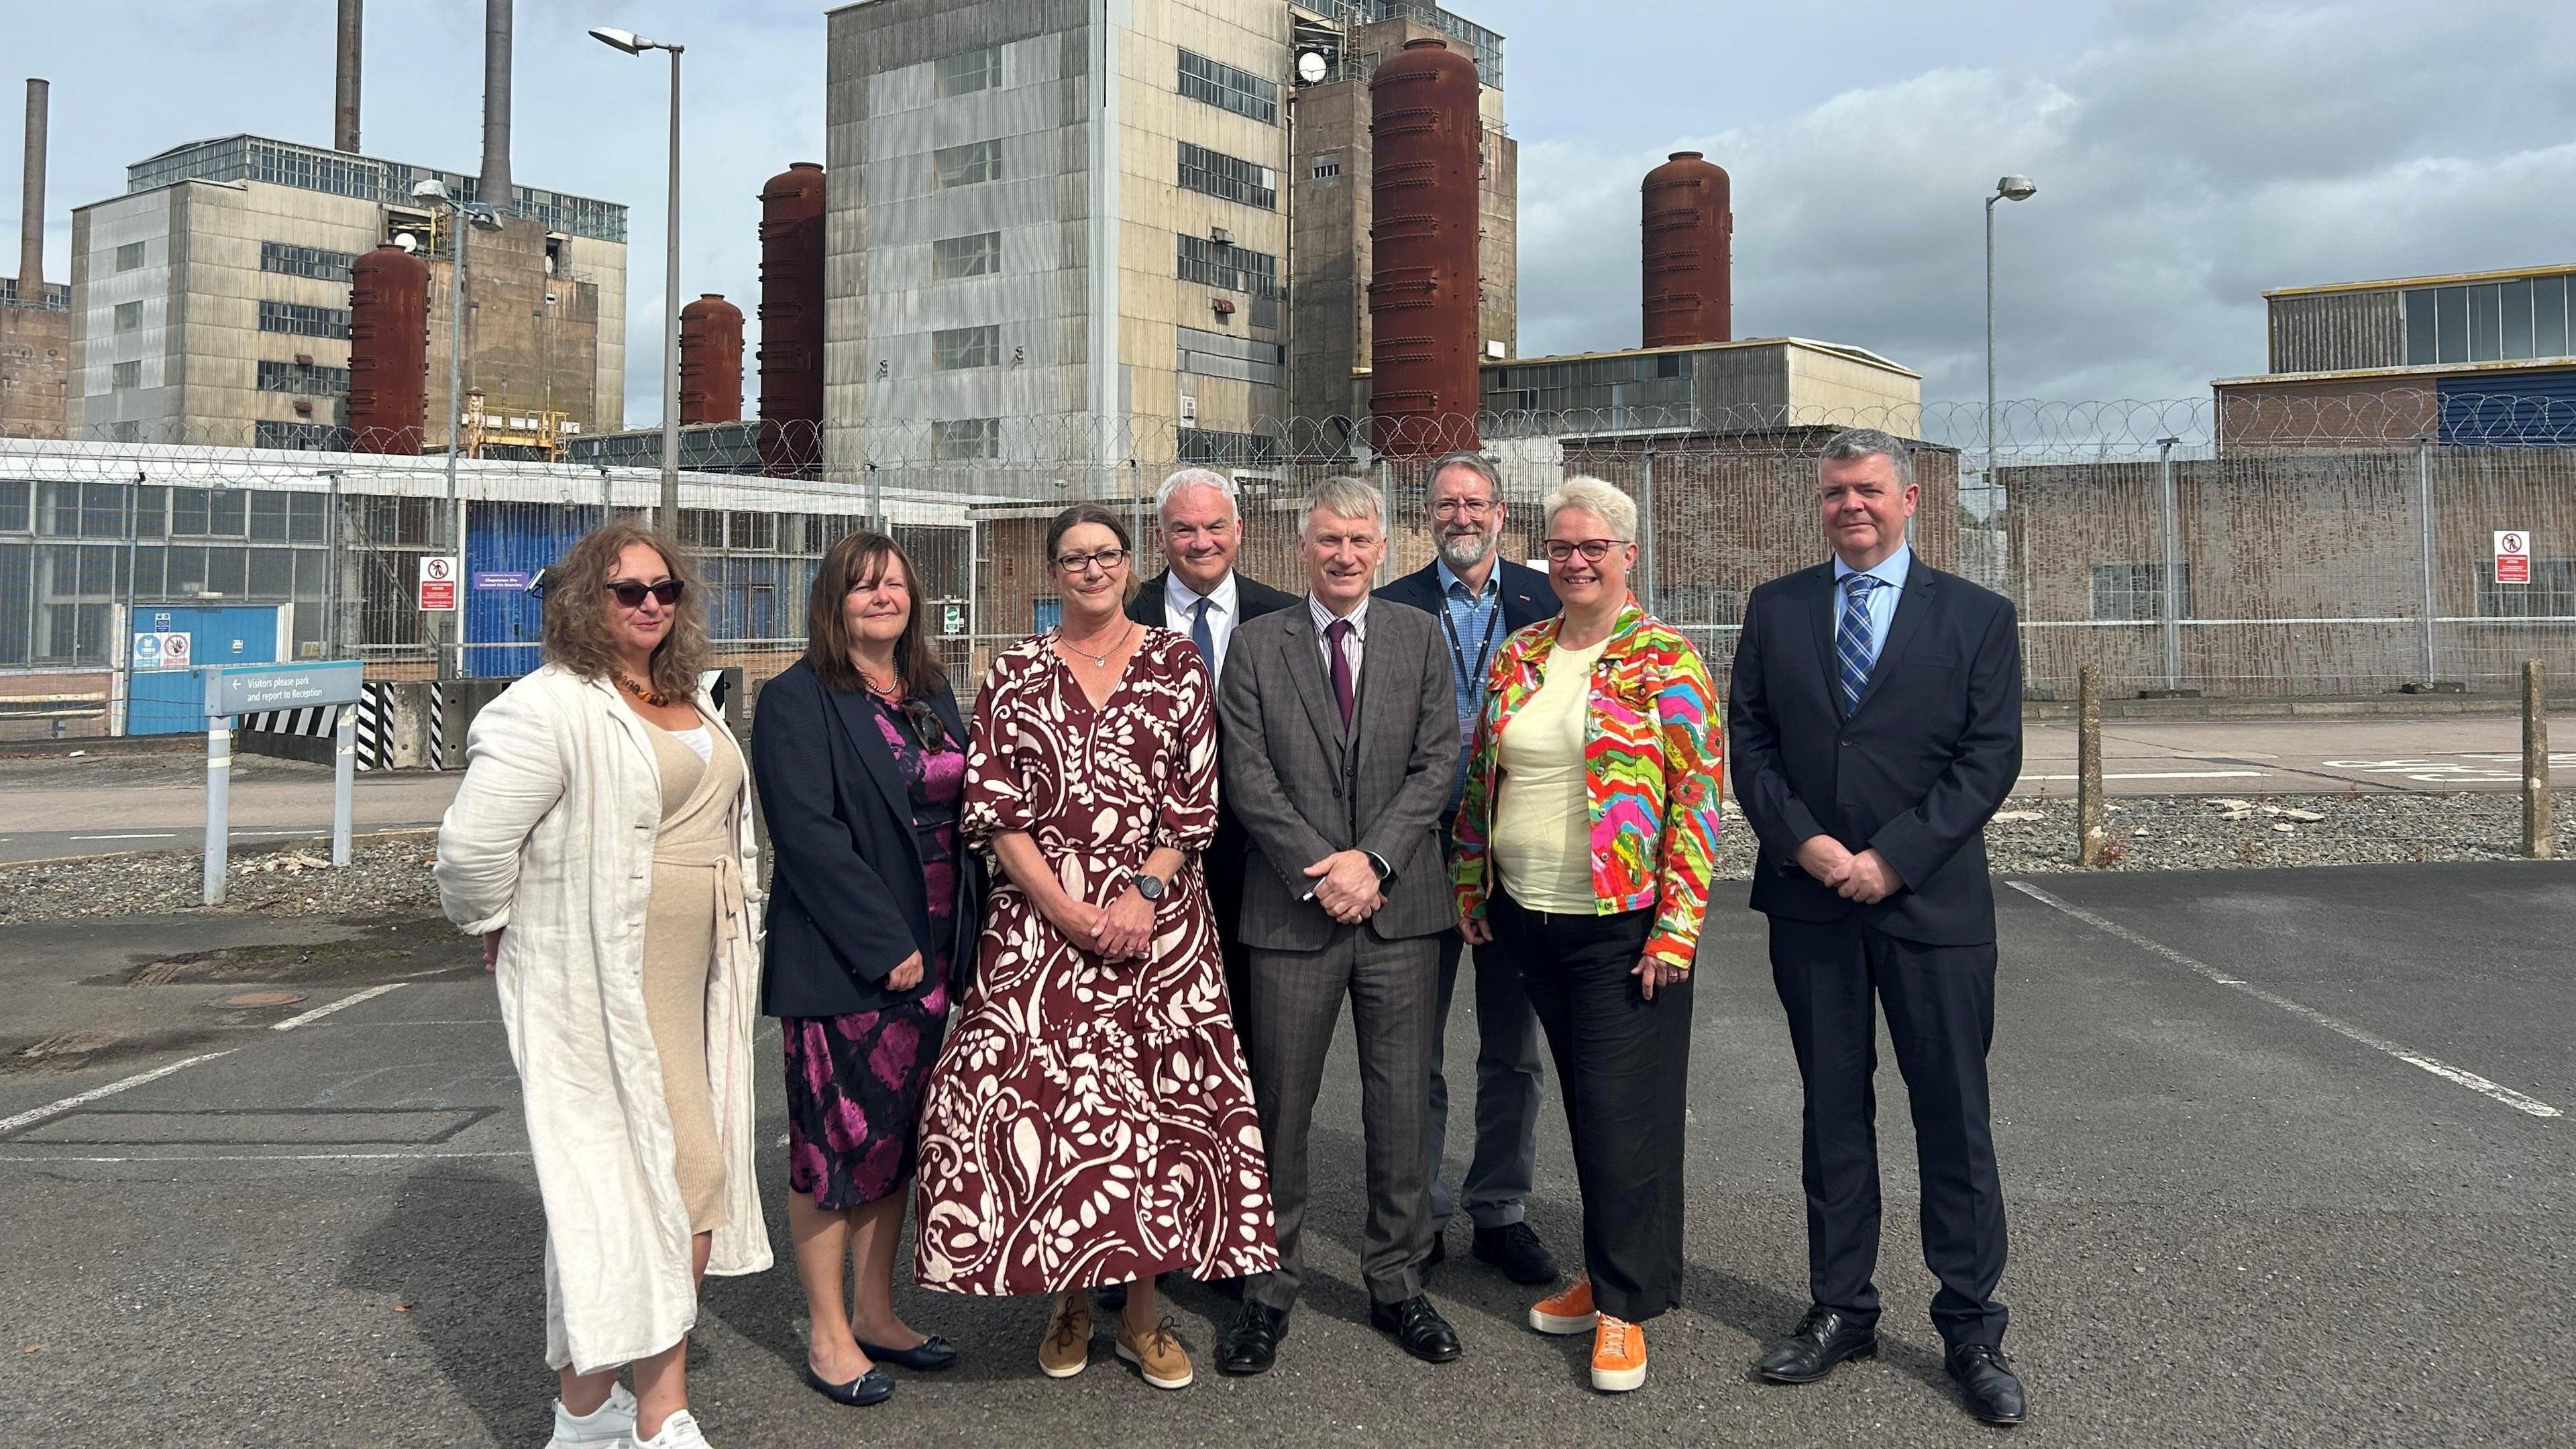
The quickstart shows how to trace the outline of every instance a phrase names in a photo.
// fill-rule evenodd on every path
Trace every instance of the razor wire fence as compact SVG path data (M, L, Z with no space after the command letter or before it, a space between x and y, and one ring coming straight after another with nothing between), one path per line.
M1295 590L1298 505L1322 478L1352 474L1378 484L1390 507L1388 578L1429 563L1428 472L1441 451L1477 446L1503 479L1505 556L1534 557L1545 494L1572 475L1603 477L1640 503L1640 597L1724 669L1752 587L1825 558L1814 493L1816 454L1844 426L1873 426L1908 439L1920 496L1911 539L1926 561L2011 597L2019 607L2031 693L2071 693L2079 667L2097 663L2110 690L2311 699L2409 689L2505 690L2525 657L2564 673L2576 658L2576 404L2519 396L2395 390L2358 397L1901 406L1834 412L1770 408L1489 414L1378 430L1329 417L1214 434L1155 418L1027 417L969 430L939 421L728 425L741 445L684 447L676 535L697 561L721 660L759 681L802 653L811 580L830 541L859 526L889 528L914 560L939 651L962 676L1055 617L1042 551L1047 521L1068 502L1104 502L1125 516L1153 573L1153 490L1177 466L1216 467L1237 483L1245 573ZM198 664L253 654L364 659L371 678L510 677L539 659L534 576L602 520L655 513L663 483L657 469L544 457L462 457L433 455L240 448L182 431L146 440L0 440L0 734L95 733L122 726L139 634L204 622ZM458 559L459 610L421 609L422 560ZM2496 534L2518 535L2524 562L2497 573Z

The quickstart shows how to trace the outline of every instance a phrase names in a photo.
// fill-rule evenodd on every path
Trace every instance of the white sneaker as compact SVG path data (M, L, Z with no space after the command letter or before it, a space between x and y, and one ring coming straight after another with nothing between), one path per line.
M648 1439L639 1438L633 1441L637 1449L711 1449L690 1412L682 1409L670 1415L659 1433Z
M555 1428L547 1449L628 1449L632 1445L638 1407L636 1399L623 1384L615 1384L603 1406L586 1416L572 1416L558 1399L555 1404Z

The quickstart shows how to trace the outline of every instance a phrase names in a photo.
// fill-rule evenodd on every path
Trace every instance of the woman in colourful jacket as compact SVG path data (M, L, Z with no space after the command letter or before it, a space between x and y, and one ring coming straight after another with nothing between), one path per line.
M1552 1047L1584 1200L1584 1278L1531 1308L1532 1327L1550 1334L1593 1332L1592 1383L1600 1391L1628 1391L1644 1383L1647 1357L1640 1323L1677 1304L1682 1270L1683 1161L1692 964L1704 916L1723 791L1722 736L1709 671L1687 640L1634 603L1627 580L1637 558L1635 504L1607 482L1575 477L1546 499L1543 549L1563 613L1513 634L1495 662L1454 835L1453 876L1463 936L1478 949L1510 955Z

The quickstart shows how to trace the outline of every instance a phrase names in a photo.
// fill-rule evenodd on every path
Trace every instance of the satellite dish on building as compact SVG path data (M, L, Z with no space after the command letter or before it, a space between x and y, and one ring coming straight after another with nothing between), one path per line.
M417 252L419 244L414 234L406 231L397 233L393 239L394 245L408 254Z
M1296 61L1296 73L1302 83L1313 84L1323 81L1329 72L1329 64L1322 52L1309 50L1300 53Z

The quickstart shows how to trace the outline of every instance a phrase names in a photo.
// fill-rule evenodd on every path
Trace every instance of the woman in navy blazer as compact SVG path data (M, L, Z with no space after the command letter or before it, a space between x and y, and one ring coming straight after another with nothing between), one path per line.
M911 567L891 537L865 530L840 539L824 556L810 594L808 654L762 689L755 715L753 766L774 860L764 962L763 1011L782 1019L789 1126L790 1225L811 1324L805 1381L824 1395L854 1406L881 1402L894 1388L879 1363L926 1371L950 1366L955 1350L904 1325L891 1304L892 1265L916 1158L919 1103L980 934L985 881L979 856L960 844L957 825L967 735L944 672L929 648ZM844 1299L843 1277L855 1258L855 1304Z

